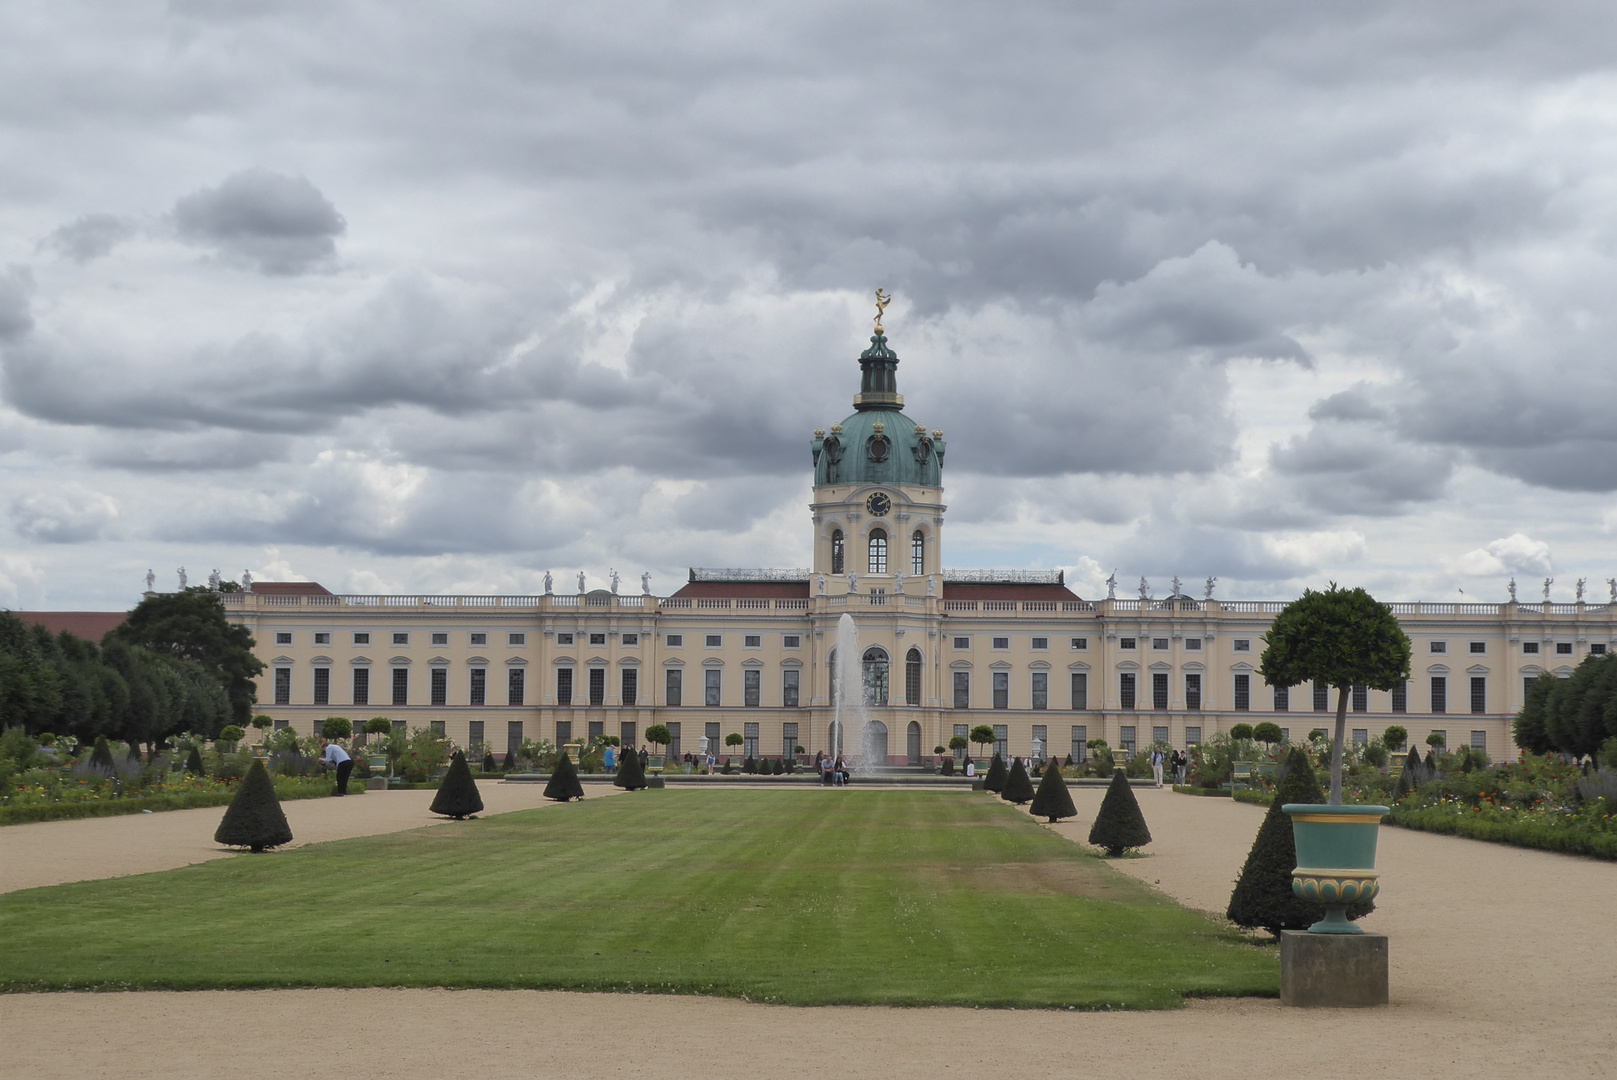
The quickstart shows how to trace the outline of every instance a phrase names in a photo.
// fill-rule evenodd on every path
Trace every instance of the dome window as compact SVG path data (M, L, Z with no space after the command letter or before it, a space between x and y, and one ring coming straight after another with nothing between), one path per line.
M879 462L886 461L889 455L891 444L889 439L885 435L875 434L867 442L869 456L872 461Z
M912 574L918 576L924 574L924 564L925 542L924 535L921 530L916 530L912 535Z
M883 529L875 529L870 536L868 554L868 573L874 575L885 574L887 570L887 535Z
M841 529L837 529L832 532L831 539L831 573L840 574L844 572L845 552L845 543L844 534Z

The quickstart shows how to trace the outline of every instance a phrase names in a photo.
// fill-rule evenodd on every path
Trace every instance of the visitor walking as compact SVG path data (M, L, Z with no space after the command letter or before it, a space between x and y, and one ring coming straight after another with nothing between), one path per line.
M642 769L647 768L649 763L649 753L644 743L639 751L639 758Z
M1164 755L1160 748L1154 748L1151 755L1151 764L1155 785L1160 789L1163 785L1163 777Z
M346 795L346 787L354 766L352 758L342 747L322 736L321 743L323 752L322 759L324 764L336 766L336 788L335 795L340 797Z

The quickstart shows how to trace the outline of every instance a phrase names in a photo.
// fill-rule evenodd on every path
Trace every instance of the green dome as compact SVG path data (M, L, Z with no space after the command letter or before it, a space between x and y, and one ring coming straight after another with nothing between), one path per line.
M903 400L896 390L896 368L899 358L888 348L885 336L878 332L860 359L863 375L861 392L853 398L856 412L828 431L816 430L811 446L815 470L815 485L880 483L941 488L941 464L945 449L941 431L929 432L902 413Z

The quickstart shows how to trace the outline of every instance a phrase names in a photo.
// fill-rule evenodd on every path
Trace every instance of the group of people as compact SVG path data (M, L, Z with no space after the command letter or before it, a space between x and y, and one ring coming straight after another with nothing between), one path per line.
M823 751L817 751L815 762L816 771L823 786L842 786L848 782L850 771L845 758L839 754L834 760Z
M1160 787L1164 786L1164 768L1171 770L1172 782L1181 785L1185 783L1189 760L1188 755L1176 749L1169 753L1155 747L1151 753L1151 767L1156 786Z

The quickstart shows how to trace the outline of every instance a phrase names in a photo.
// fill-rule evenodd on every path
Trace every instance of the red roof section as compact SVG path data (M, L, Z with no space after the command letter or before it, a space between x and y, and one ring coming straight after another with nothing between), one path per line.
M332 595L324 586L313 582L261 582L255 581L252 585L252 593L262 595Z
M771 598L786 599L808 598L810 594L808 581L797 582L689 582L672 596L679 597Z
M127 617L126 612L39 612L17 611L13 613L26 623L31 623L43 626L54 635L64 631L97 643L110 631L123 623Z
M946 583L942 586L945 598L955 600L996 601L1036 601L1077 600L1082 599L1062 585L995 583Z

